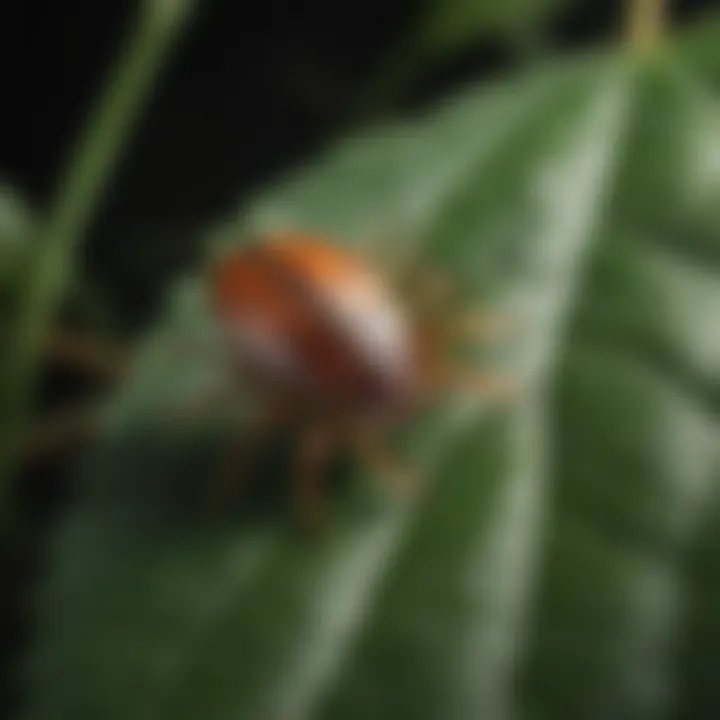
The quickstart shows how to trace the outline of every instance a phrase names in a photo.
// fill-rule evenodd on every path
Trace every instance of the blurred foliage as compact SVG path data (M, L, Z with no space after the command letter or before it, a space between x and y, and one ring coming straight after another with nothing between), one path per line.
M19 442L31 407L40 368L43 341L76 276L77 255L88 225L117 164L145 97L150 90L166 56L192 15L194 8L193 0L149 0L140 5L137 21L118 60L117 68L109 80L107 90L92 113L86 127L82 128L66 171L60 181L57 196L47 214L33 229L34 251L24 258L27 265L22 283L18 288L17 307L6 328L6 350L2 358L0 378L0 531L5 532L12 514L12 483L17 470Z
M505 2L496 2L492 0L435 0L428 3L424 13L422 13L417 32L417 43L423 51L433 56L454 53L484 36L500 34L510 36L522 33L545 24L552 15L564 7L570 4L571 0L509 0Z
M31 211L19 194L6 183L0 183L0 292L9 294L21 284L21 279L25 271L28 255L28 245L30 240L31 222Z
M326 534L313 544L300 541L287 521L292 437L279 437L266 448L249 503L226 518L204 523L198 510L236 425L234 400L190 421L173 422L171 409L224 377L213 357L178 355L178 340L202 336L208 324L202 285L196 276L177 281L163 319L140 341L132 372L108 401L101 437L86 458L75 495L52 540L46 575L33 605L39 619L24 660L25 696L21 716L38 720L138 718L358 719L513 718L572 720L602 717L710 720L720 716L719 448L720 372L720 122L717 103L702 82L720 80L720 21L712 15L653 58L614 53L557 60L493 85L470 87L418 119L378 126L336 144L324 157L246 203L237 214L208 232L208 244L241 242L248 229L280 224L317 228L352 244L379 236L407 242L431 265L447 270L473 298L513 303L524 321L521 342L503 361L534 388L518 407L492 415L477 397L450 397L399 433L397 440L411 461L433 480L426 496L414 501L395 496L367 469L339 460L332 479L332 516ZM11 403L0 406L0 494L10 489L1 473L12 466L7 442L17 431L34 384L37 339L65 302L93 326L111 327L105 290L82 276L76 252L161 62L193 4L184 0L148 0L105 99L89 122L43 227L19 194L4 184L0 189L0 292L6 317L19 303L17 343L2 325L3 359L16 365L1 378ZM387 110L418 74L490 33L516 39L535 32L565 0L434 0L360 99L360 116Z
M349 120L354 120L371 118L386 111L409 91L423 74L456 58L469 48L476 47L484 40L491 37L513 46L524 55L530 54L537 61L537 52L543 45L542 38L544 27L559 9L571 4L571 0L509 0L505 2L490 0L426 0L421 6L418 16L392 48L365 89L350 106Z
M701 19L685 30L679 47L682 59L686 62L693 73L709 82L716 91L720 91L720 12L708 13Z
M33 232L37 229L35 214L17 191L8 184L0 184L0 316L3 320L0 335L8 332L7 318L17 309L16 305L27 280L27 274L32 266L33 249L37 246ZM102 335L114 330L119 322L106 295L87 277L79 275L76 267L68 287L64 305L69 314L80 324Z
M166 409L218 375L211 362L177 356L175 340L204 326L202 285L189 277L170 300L165 322L148 332L131 374L108 406L104 436L88 459L77 500L60 526L51 568L39 600L40 623L27 666L28 719L201 718L282 718L424 718L715 718L720 712L720 627L711 608L718 597L717 486L720 266L718 123L714 102L678 71L670 54L652 60L627 55L568 59L490 87L472 87L419 120L386 125L340 143L317 163L264 193L210 234L213 242L237 242L252 227L286 224L316 228L356 243L388 229L420 250L426 261L451 273L476 296L516 302L524 321L522 339L506 362L535 389L516 409L490 416L475 397L450 397L402 435L408 456L434 480L419 502L378 491L366 468L338 468L333 517L323 539L301 543L283 519L288 456L271 448L248 507L224 521L202 523L197 510L231 429L230 407L180 426L167 421Z

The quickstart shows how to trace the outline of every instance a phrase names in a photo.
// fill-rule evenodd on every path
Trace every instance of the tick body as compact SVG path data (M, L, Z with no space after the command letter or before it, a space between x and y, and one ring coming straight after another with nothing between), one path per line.
M385 451L383 437L388 427L419 406L438 389L455 387L505 398L509 385L503 378L455 365L451 351L456 336L454 316L431 306L439 300L424 291L433 283L397 288L387 274L364 257L314 234L294 231L265 233L225 254L210 270L209 293L215 318L221 328L229 358L240 380L258 392L263 407L254 426L241 428L233 458L211 493L210 502L216 509L227 504L247 478L247 456L260 435L282 419L295 419L301 426L296 472L297 504L304 527L316 528L323 506L321 484L323 462L338 443L351 446L382 475L407 482L413 477ZM482 332L483 322L463 328L459 334Z
M249 374L278 391L284 392L311 408L343 414L393 414L406 408L418 394L420 359L410 317L387 283L358 256L320 239L297 234L285 234L240 247L215 268L212 280L213 306L221 323L229 350L240 372Z

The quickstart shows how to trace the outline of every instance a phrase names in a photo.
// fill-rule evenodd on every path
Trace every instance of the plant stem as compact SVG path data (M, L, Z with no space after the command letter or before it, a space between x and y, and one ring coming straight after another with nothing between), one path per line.
M0 378L0 514L7 515L11 483L18 461L18 445L29 411L39 364L39 353L56 309L71 281L75 254L124 149L134 123L169 52L192 16L194 0L145 0L141 5L137 26L128 39L106 91L82 131L68 167L59 184L55 200L39 230L38 249L31 265L26 288L20 297L14 332L9 343Z
M667 9L665 0L629 0L627 26L626 30L627 42L632 49L644 52L654 49L663 35Z

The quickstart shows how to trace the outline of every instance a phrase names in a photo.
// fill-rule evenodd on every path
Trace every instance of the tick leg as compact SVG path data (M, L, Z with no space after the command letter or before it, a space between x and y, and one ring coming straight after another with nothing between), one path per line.
M113 379L123 376L128 364L128 358L125 352L121 349L105 342L81 334L68 329L57 329L50 332L44 339L44 350L51 359L61 364L98 376Z
M320 529L324 518L325 506L325 483L324 470L330 458L336 436L332 429L322 425L313 425L302 434L297 452L295 469L296 475L295 479L296 507L299 522L303 531L309 533L313 533Z
M374 237L368 239L365 248L365 254L382 272L385 278L403 295L407 294L424 306L433 305L440 299L444 300L453 289L453 283L446 273L436 268L429 268L423 257L423 243L413 242L413 238L405 237L398 231L391 232L376 233Z
M67 447L82 443L95 435L102 427L102 406L89 403L66 408L51 417L40 420L37 424L32 426L28 431L19 441L19 451L24 460L31 460L61 451Z
M378 433L370 430L357 431L353 438L353 442L359 457L384 480L388 481L409 495L416 495L421 488L421 479L418 473L401 462L394 454L390 452Z
M458 365L454 365L444 369L439 382L441 389L452 392L471 393L486 399L493 405L510 405L517 401L521 393L521 385L517 378L507 373Z
M428 310L435 312L447 312L453 299L455 287L450 275L444 271L436 268L432 269L422 268L413 279L415 284L413 288L415 293L413 303L419 311Z
M475 308L458 313L450 321L449 333L456 339L484 342L495 342L505 340L513 336L519 327L519 320L516 315L501 311L491 312Z
M253 448L262 440L279 420L277 412L269 410L261 414L248 424L242 426L234 439L224 463L213 480L206 499L206 509L210 514L215 515L223 509L237 503L247 489L249 478L249 464Z
M415 266L417 258L417 244L409 241L406 233L398 229L389 227L379 228L365 237L361 250L362 254L375 266L379 267L386 276L396 279L404 273L409 266Z

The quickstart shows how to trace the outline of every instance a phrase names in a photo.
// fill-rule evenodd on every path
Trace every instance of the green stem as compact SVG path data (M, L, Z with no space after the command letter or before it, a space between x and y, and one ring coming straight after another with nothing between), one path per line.
M126 145L131 130L161 68L171 49L192 16L193 0L143 0L136 29L131 32L106 91L82 132L68 167L59 184L57 195L46 220L39 229L38 248L29 271L27 285L19 300L15 327L6 351L0 385L0 514L7 515L11 484L18 462L18 442L27 419L39 366L39 351L56 309L72 279L72 271L77 250Z
M658 44L663 36L667 9L667 0L629 0L627 28L626 32L628 45L634 50L645 52L653 50Z

